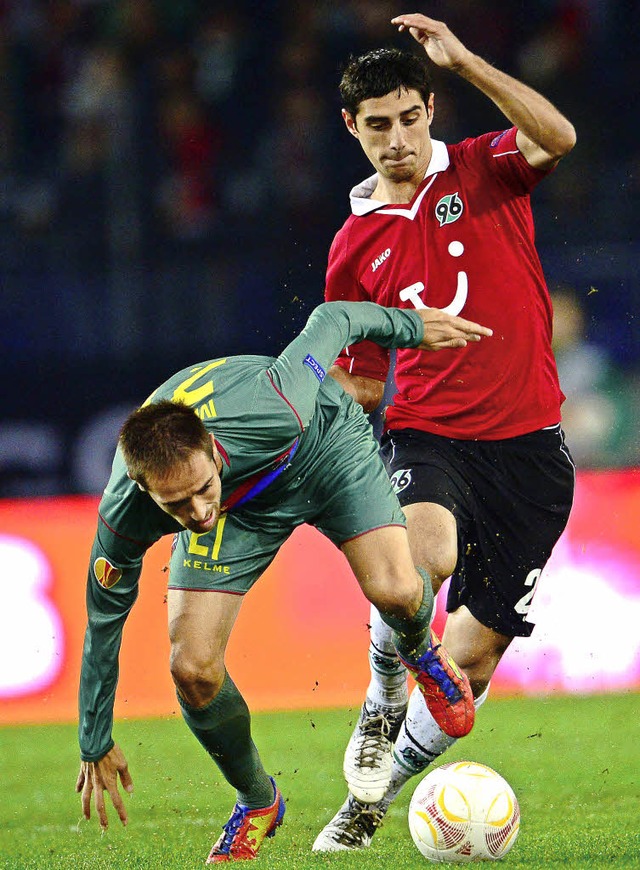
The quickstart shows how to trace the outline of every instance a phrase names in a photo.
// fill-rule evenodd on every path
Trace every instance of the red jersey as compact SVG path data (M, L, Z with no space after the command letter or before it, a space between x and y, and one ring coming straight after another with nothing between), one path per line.
M552 307L535 244L529 192L547 173L531 167L516 146L516 128L449 145L433 140L433 153L425 178L408 204L383 204L370 198L378 181L376 174L351 191L352 213L334 239L329 256L325 294L327 300L372 301L385 306L441 309L492 328L494 335L464 348L435 351L397 350L395 376L398 393L386 411L386 429L415 428L457 439L493 440L521 435L559 422L562 396L551 346ZM350 373L385 381L389 366L389 351L367 341L346 348L336 362Z

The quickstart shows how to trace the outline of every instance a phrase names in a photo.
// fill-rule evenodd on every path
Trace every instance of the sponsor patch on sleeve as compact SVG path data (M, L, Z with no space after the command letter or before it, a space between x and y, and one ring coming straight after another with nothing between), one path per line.
M491 148L494 148L509 131L510 130L505 130L491 140L490 145Z
M303 359L303 364L308 366L313 372L320 382L323 382L326 376L326 372L318 362L309 354Z
M110 562L103 557L99 557L94 561L93 568L94 574L97 580L105 589L109 589L116 585L122 576L122 570L110 564Z

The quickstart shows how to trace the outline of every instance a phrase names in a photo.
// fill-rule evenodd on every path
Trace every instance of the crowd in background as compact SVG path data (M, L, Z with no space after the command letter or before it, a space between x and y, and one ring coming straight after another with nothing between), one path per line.
M0 495L101 490L118 420L176 367L230 352L277 353L322 299L324 269L331 238L348 214L348 190L371 170L342 123L337 83L348 55L382 45L413 46L388 23L395 13L415 10L393 0L262 0L235 0L234 4L185 0L4 0L0 5L0 341L5 372L0 420ZM445 21L470 49L549 96L577 127L578 146L534 195L538 245L557 306L556 350L565 394L568 437L581 466L636 464L640 456L636 430L640 346L635 335L640 308L638 287L640 140L631 84L640 80L640 58L630 34L640 31L640 4L634 0L541 0L511 4L498 0L432 0L418 9ZM465 82L435 70L435 138L451 141L507 126L499 111Z

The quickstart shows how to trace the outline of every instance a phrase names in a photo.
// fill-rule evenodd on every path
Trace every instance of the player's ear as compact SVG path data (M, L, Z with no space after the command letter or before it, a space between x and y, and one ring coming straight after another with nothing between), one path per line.
M222 462L216 443L213 433L209 433L210 438L212 447L212 456L217 469L220 474L222 466Z
M131 480L135 482L138 487L141 491L146 492L146 490L144 486L138 481L133 478L132 477L129 471L127 471L127 477Z
M359 133L356 122L355 117L345 109L343 108L341 112L343 119L348 130L353 136L357 138L359 137Z
M434 95L435 94L431 93L428 100L426 105L428 121L429 125L432 123L434 115L435 109L435 100Z

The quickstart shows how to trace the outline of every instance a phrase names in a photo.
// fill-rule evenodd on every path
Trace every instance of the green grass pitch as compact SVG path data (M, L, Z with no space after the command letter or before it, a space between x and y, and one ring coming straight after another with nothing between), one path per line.
M71 725L0 728L0 867L9 870L116 870L120 868L200 868L232 807L233 795L177 714L172 719L117 722L115 735L128 757L136 794L125 798L130 816L129 826L124 830L111 807L109 831L102 835L95 819L81 823L79 800L73 791L78 767L75 728ZM443 756L443 760L470 759L495 767L512 784L521 804L522 824L519 838L502 863L512 868L640 868L640 694L626 693L607 696L491 699L480 712L473 733ZM254 735L268 770L275 773L288 805L284 826L263 846L256 866L281 870L315 868L378 870L424 867L427 863L413 846L405 820L412 782L400 796L368 851L316 856L309 851L316 834L346 796L341 774L342 753L358 711L353 710L258 714L253 717Z

